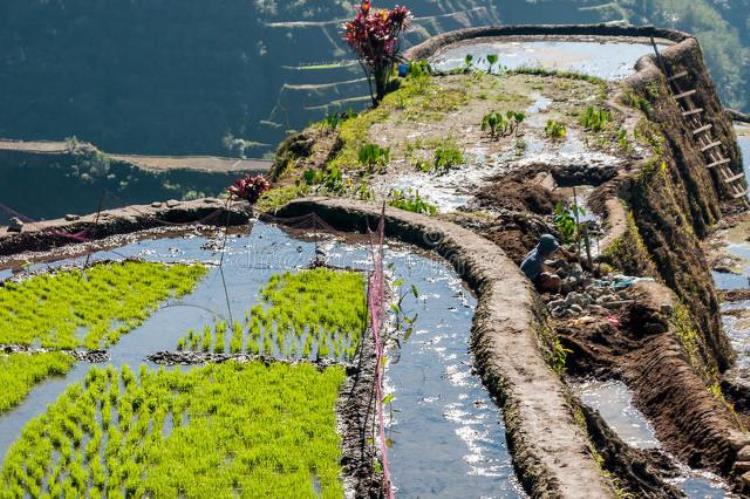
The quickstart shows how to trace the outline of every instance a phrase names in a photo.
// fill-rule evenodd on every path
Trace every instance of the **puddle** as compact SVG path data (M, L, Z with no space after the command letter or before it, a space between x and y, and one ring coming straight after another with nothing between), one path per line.
M660 444L651 425L640 411L633 405L632 394L628 388L623 382L614 380L605 382L594 380L571 385L585 404L599 411L601 415L607 423L623 441L632 446L640 449L659 448Z
M510 70L526 67L560 71L571 71L595 76L607 80L620 80L632 74L635 63L642 56L653 53L651 45L642 43L610 42L556 41L532 41L518 42L496 41L473 41L450 46L437 53L430 61L436 69L444 72L465 66L465 55L471 54L473 58L473 65L480 70L488 70L487 55L497 54L500 62L493 67L502 66Z
M394 275L405 279L405 290L414 284L426 301L409 296L404 299L404 308L419 313L415 332L400 351L389 352L394 361L387 369L389 391L393 391L395 399L391 405L393 417L388 431L393 443L390 456L394 483L402 496L460 496L470 489L473 495L488 497L525 497L513 471L500 412L473 371L468 344L475 300L462 286L460 279L446 263L411 253L400 247L386 251L385 260ZM274 226L256 222L250 236L228 237L224 265L231 315L238 320L259 300L259 292L272 274L305 266L315 259L315 242L296 240ZM146 354L161 350L173 350L190 327L199 330L215 318L230 320L230 315L218 267L214 267L191 294L165 304L138 328L123 337L111 350L111 364L117 367L128 364L134 369L141 364L154 365L144 361ZM221 256L206 237L190 235L183 238L142 241L91 255L91 261L137 256L150 261L200 261L217 263ZM38 415L72 383L82 380L92 365L81 363L64 377L42 383L16 408L0 417L0 457L4 455L27 421ZM329 265L367 269L371 266L369 248L330 239L319 246L325 251ZM50 267L83 262L84 257L50 263ZM46 264L34 265L31 269L43 269Z

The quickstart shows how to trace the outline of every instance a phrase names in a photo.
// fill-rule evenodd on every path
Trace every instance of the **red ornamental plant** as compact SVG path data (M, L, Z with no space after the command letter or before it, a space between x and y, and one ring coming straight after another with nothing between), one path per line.
M227 189L232 197L248 200L251 204L255 204L263 193L269 190L271 185L262 175L252 176L248 174L244 177L237 180Z
M372 9L370 0L364 0L353 20L344 24L344 39L357 55L368 79L373 104L377 105L384 96L394 64L397 60L400 49L400 36L410 23L412 13L405 7L397 6L392 9ZM373 80L375 85L375 91L373 94Z

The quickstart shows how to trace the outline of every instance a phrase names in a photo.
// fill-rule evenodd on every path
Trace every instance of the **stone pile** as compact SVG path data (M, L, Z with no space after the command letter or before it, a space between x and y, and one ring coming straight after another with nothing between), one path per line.
M553 261L544 262L550 268L562 279L561 294L553 295L546 306L554 318L576 317L584 315L607 315L612 310L630 303L626 287L632 279L625 276L615 276L609 275L601 279L595 279L577 263L570 263L562 259Z

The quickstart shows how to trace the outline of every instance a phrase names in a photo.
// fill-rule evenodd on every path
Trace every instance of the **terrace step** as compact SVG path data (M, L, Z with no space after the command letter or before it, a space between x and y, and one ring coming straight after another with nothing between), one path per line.
M682 114L683 117L686 117L702 113L705 110L702 108L695 108L697 109L693 109L686 111L685 110Z
M727 164L731 162L731 159L727 158L708 164L706 168L711 169L715 167Z
M721 145L721 141L716 141L701 148L701 152L705 152Z
M693 131L693 135L697 135L704 132L711 130L713 127L713 125L712 124L708 124L706 125L701 127Z
M668 78L668 81L672 81L688 76L689 72L686 70L684 71L679 72Z
M681 99L697 94L697 90L693 89L694 90L689 90L680 94L675 95L674 98L678 100Z

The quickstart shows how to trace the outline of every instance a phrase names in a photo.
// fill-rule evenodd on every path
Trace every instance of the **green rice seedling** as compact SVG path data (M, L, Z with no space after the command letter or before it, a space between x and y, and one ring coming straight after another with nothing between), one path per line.
M103 430L95 430L89 442L77 448L62 443L60 457L55 465L51 445L37 445L34 435L64 435L66 421L96 419L95 412L70 417L83 400L92 398L104 405L113 386L129 375L110 377L103 371L85 382L69 389L42 414L26 423L20 438L10 448L0 470L0 495L12 493L12 497L53 495L123 497L123 492L140 497L195 497L239 495L245 497L307 497L313 492L312 476L317 477L323 498L343 496L340 474L340 439L336 432L335 404L346 372L338 366L321 371L313 366L265 365L252 363L212 365L185 371L147 371L133 381L121 398L132 402L143 399L130 422L125 418L113 425L108 439L102 440ZM161 422L166 406L174 409L174 428L169 436L163 436ZM182 411L188 416L188 423L183 425Z
M95 265L85 270L68 270L35 276L17 283L11 281L0 287L0 343L29 345L38 341L43 346L52 348L105 347L117 341L121 335L140 325L156 308L159 303L171 297L181 296L189 292L206 272L204 265L168 265L160 263L126 261Z
M230 349L231 353L236 354L240 353L242 351L243 335L243 330L242 325L238 322L234 322L232 329L232 337L230 343Z
M54 352L29 355L20 353L0 357L0 385L2 389L0 393L0 414L4 413L22 401L36 384L50 377L63 375L71 369L75 362L73 357L64 353Z
M204 328L203 333L201 344L201 350L204 352L208 352L211 350L212 336L212 332L210 326L206 325Z

